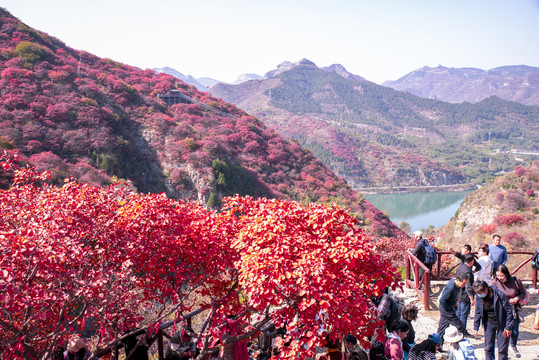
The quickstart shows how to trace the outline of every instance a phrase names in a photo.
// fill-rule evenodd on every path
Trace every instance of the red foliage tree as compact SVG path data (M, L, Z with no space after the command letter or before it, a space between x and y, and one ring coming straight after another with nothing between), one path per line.
M287 346L282 345L280 358L287 359L314 355L314 345L323 346L326 336L316 330L331 329L331 334L352 333L360 338L371 335L378 323L369 296L380 293L395 282L395 273L389 262L376 253L355 219L339 208L320 205L301 206L295 202L237 197L225 200L225 212L210 212L196 205L169 199L160 194L138 195L119 184L105 188L82 185L70 180L61 188L40 184L47 176L30 169L20 169L11 161L5 161L2 168L13 177L14 186L0 193L0 333L4 358L34 358L46 356L63 338L92 326L96 332L96 351L112 347L129 322L152 328L167 315L192 310L192 298L201 300L201 309L210 312L199 336L204 345L202 356L208 353L208 345L218 330L224 315L236 314L240 322L248 323L257 313L262 322L271 320L278 326L287 326ZM142 314L153 306L158 307L156 315L143 319Z

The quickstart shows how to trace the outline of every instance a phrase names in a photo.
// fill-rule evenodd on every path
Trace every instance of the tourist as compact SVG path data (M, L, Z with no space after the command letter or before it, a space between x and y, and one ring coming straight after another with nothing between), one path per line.
M331 338L330 334L327 334L326 339L327 356L329 360L341 360L344 358L344 354L341 350L341 342L339 338L335 339Z
M67 360L87 360L91 355L90 351L87 348L84 340L78 335L72 335L68 341L67 345L67 349L64 353L64 358Z
M446 330L444 337L444 341L449 344L448 356L448 360L473 360L477 359L475 355L474 348L470 341L467 339L463 339L464 333L459 332L457 328L451 325Z
M424 265L426 257L426 251L424 245L424 241L422 238L422 232L420 231L415 231L414 234L414 239L416 240L416 244L414 248L411 252L420 262ZM418 282L420 283L422 281L424 274L424 269L420 266L418 266ZM419 286L421 288L422 284L419 284Z
M474 276L473 272L471 268L475 260L472 254L469 253L464 256L464 262L460 264L457 269L456 274L464 274L468 280L465 287L460 290L459 299L457 305L456 315L463 324L464 326L464 334L467 334L466 328L467 320L474 302L475 293L472 286L474 280Z
M368 360L368 356L366 352L358 346L358 342L356 337L350 334L348 334L344 339L345 348L347 353L347 360Z
M407 360L410 349L415 345L415 331L412 324L412 321L416 321L418 313L418 309L416 305L412 304L406 304L403 308L401 314L401 318L407 323L409 327L409 331L407 337L403 341L404 359Z
M391 360L403 360L404 356L403 345L402 340L406 338L409 330L409 326L406 322L401 320L396 326L394 331L387 335L387 339L385 344L384 353L386 359Z
M504 246L500 244L501 240L501 235L495 234L492 238L494 243L489 245L489 252L494 264L493 266L495 271L499 265L504 265L507 261L508 258L507 254L507 250Z
M198 354L195 343L192 341L195 335L195 334L192 328L186 325L184 325L171 337L165 349L165 360L183 360L195 357Z
M412 347L409 354L408 360L436 360L436 353L441 350L442 340L441 335L434 333L429 335L427 339L420 343Z
M505 294L495 286L490 286L485 282L480 280L474 282L473 287L478 297L475 308L474 327L474 336L477 336L480 324L482 323L484 328L485 360L495 360L495 347L496 341L498 348L498 360L508 360L508 350L510 338L512 332L513 318L513 310Z
M379 314L378 317L379 319L384 321L385 326L385 330L389 333L393 331L395 326L400 319L400 313L401 311L396 301L389 295L389 294L385 293L381 296L376 296L371 297L371 301L377 306Z
M439 301L440 318L437 333L443 338L446 328L450 325L454 325L457 329L463 333L465 332L465 326L459 318L457 317L456 312L458 299L461 289L465 287L468 281L468 276L462 273L456 275L455 278L450 279L448 283L442 291Z
M479 254L478 262L481 267L481 269L477 272L475 276L475 280L482 280L486 282L490 285L493 271L494 271L493 266L494 266L492 258L490 256L489 245L485 244L481 244L478 249L478 256Z
M468 244L466 244L462 246L461 252L457 252L453 250L453 248L449 249L452 254L456 257L463 263L464 261L464 256L467 254L471 254L472 247ZM472 267L473 272L478 272L481 268L481 267L477 260L476 261L474 256L474 263Z
M496 271L496 279L492 284L505 294L510 303L513 308L513 324L510 342L510 346L513 353L516 357L520 357L520 354L517 345L519 333L520 318L523 318L522 313L522 307L527 301L527 292L520 279L511 276L508 268L504 265L499 265Z

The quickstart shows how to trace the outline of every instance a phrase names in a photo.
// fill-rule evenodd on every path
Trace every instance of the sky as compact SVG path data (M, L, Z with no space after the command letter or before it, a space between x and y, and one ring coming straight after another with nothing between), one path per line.
M0 5L29 26L59 39L70 47L144 69L169 66L186 75L211 78L232 83L240 74L251 73L263 75L285 61L295 62L306 57L320 67L341 64L350 72L379 84L387 80L395 80L423 66L472 67L486 70L505 65L526 65L539 67L539 0L264 0L145 0L0 0Z

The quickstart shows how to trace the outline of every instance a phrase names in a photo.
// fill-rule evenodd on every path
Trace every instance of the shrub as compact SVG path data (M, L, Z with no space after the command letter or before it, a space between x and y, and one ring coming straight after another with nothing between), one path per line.
M516 169L516 174L519 178L520 177L526 174L529 170L524 168L520 168Z
M501 215L496 218L496 223L497 223L502 226L505 226L520 225L527 221L526 220L523 216L516 214L508 214L504 215Z
M526 191L526 195L529 197L534 197L535 195L534 191L533 189L529 189Z
M38 44L26 41L22 41L17 45L15 49L15 53L26 65L31 64L35 64L42 61L53 61L55 57L52 51Z
M502 203L504 199L504 194L502 193L497 193L496 196L496 200L500 203Z
M533 208L532 211L533 214L538 214L539 212L539 210L537 208Z
M525 245L524 236L516 232L510 232L512 233L508 233L504 238L505 241L513 246L521 246Z
M480 231L481 231L487 234L493 234L495 231L497 227L497 224L495 223L489 223L491 224L484 225L480 227Z

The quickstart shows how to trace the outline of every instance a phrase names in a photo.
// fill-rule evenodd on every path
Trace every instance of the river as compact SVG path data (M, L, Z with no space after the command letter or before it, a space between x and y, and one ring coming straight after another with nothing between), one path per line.
M464 199L471 191L447 192L400 193L390 194L363 195L364 197L380 210L386 211L391 220L398 226L402 221L406 221L411 227L412 232L432 225L437 228L446 224L452 218Z

